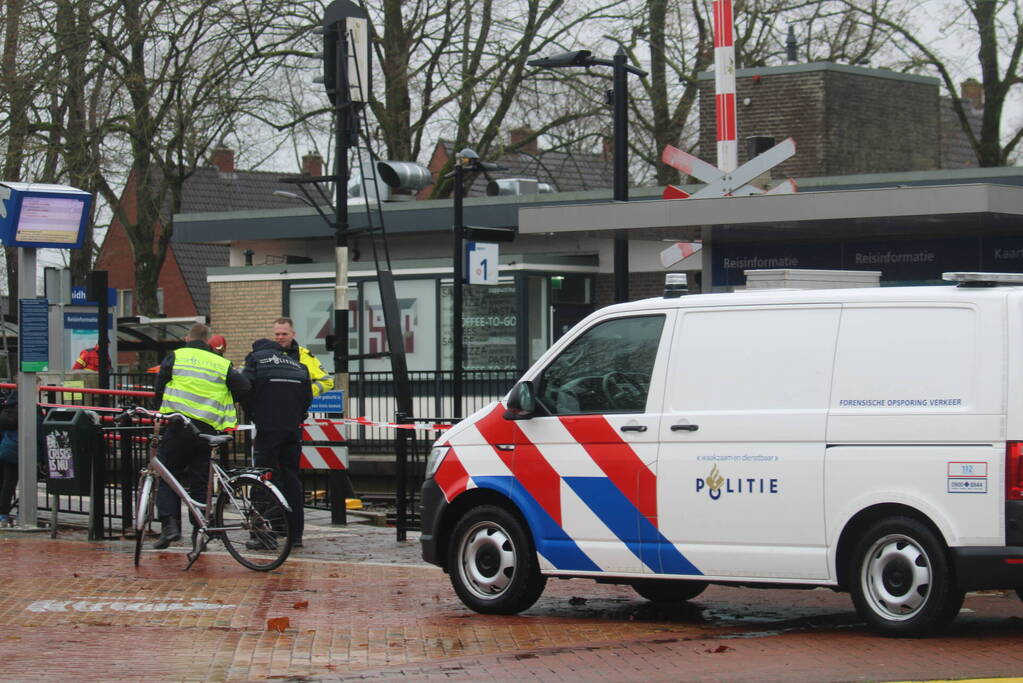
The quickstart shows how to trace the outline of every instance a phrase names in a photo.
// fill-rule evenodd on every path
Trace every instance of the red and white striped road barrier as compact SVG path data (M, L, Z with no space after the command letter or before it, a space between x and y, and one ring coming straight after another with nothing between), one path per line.
M300 463L300 469L329 470L347 470L349 466L348 446L344 445L345 437L337 422L327 419L318 419L301 425L302 441Z

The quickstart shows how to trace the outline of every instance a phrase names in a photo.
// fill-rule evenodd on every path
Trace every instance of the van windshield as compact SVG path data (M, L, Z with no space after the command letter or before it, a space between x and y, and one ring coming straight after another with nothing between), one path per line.
M665 319L662 314L635 317L618 318L600 323L587 330L550 363L539 378L537 399L551 415L597 413L644 412L653 368Z

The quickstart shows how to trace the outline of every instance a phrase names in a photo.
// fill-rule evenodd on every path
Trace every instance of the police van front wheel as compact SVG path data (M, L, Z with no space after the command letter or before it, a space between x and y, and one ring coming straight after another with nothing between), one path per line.
M704 592L708 584L702 581L678 580L664 580L650 579L637 581L632 584L633 589L642 597L652 602L668 604L685 602L694 598Z
M487 614L515 614L531 607L540 596L546 584L546 578L540 572L537 556L527 531L518 518L503 508L489 505L472 509L460 519L453 534L448 565L452 584L461 601L474 611Z
M876 522L861 538L853 555L850 586L854 604L861 618L881 634L896 636L916 636L929 634L945 626L959 613L965 594L955 586L945 547L932 530L918 520L907 517L894 517Z

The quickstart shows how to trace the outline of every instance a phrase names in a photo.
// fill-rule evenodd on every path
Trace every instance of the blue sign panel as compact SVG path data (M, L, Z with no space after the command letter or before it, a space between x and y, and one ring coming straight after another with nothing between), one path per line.
M87 291L85 286L76 286L71 288L71 303L77 305L97 305L97 302L87 300ZM112 308L117 306L117 289L108 287L108 306Z
M1023 238L1015 237L989 237L981 239L980 258L980 270L984 272L1023 272Z
M89 313L64 313L64 325L65 329L76 330L98 330L98 313ZM113 329L113 318L112 314L108 314L107 319L108 325L108 329Z
M48 370L49 354L48 301L44 299L19 299L19 364L22 372L40 372Z
M1023 238L1001 237L997 238L966 238L915 240L886 240L816 244L782 245L719 246L714 248L713 285L718 286L741 286L746 283L743 271L755 269L829 269L880 271L882 283L911 282L940 282L942 273L952 271L1023 272Z
M932 240L912 241L894 240L845 244L842 268L848 270L871 270L882 271L881 279L885 281L940 281L943 272L959 270L974 271L979 269L979 245L977 239L958 239Z
M314 398L310 407L310 412L325 413L343 413L344 392L341 390L333 390L324 393Z
M714 286L744 286L746 281L744 271L755 269L836 269L841 267L841 246L837 244L803 245L765 245L736 247L724 245L715 247L713 254L714 263L712 276Z

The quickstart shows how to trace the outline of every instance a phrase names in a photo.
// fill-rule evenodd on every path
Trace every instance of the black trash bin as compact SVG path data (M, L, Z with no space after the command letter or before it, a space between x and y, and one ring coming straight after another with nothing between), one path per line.
M102 435L98 414L82 409L51 409L43 420L44 452L41 457L47 476L47 495L90 495L93 467L102 467Z

